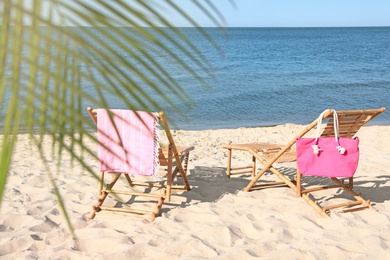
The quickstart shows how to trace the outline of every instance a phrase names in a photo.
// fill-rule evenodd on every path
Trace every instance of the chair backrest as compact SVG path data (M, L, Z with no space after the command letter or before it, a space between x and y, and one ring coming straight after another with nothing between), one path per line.
M169 144L169 146L171 146L174 159L175 158L177 166L181 174L185 179L184 173L185 175L184 170L180 160L177 148L174 141L167 121L163 112L158 112L160 113L154 113L154 115L161 123L163 127L167 137ZM165 166L168 164L168 160L163 153L161 149L159 149L158 153L158 157L160 161L160 165ZM93 121L97 124L97 112L96 110L91 108L92 107L88 107L87 110L89 114Z
M339 131L340 137L354 137L355 135L361 127L374 118L385 111L387 109L384 107L378 109L356 110L345 110L337 111L339 124ZM324 137L332 137L335 135L334 130L332 113L326 118L330 118L321 136Z
M96 114L98 134L97 135L99 143L98 148L99 168L101 172L106 172L127 173L135 175L157 176L159 166L157 155L158 155L159 143L156 125L156 117L150 113L142 111L138 111L114 109L98 109Z

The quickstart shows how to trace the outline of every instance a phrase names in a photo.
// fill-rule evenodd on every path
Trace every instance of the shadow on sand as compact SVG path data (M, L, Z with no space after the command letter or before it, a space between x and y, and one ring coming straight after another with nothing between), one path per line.
M191 204L206 202L215 202L227 194L235 194L243 190L247 186L251 178L247 173L240 176L227 177L225 167L215 167L197 166L191 170L188 176L188 180L191 186L190 191L175 195L186 199L181 204L175 206L185 207ZM390 180L390 176L375 176L372 180L358 181L364 177L355 176L354 181L354 191L361 194L367 200L371 200L372 204L382 203L390 199L390 187L388 184ZM333 182L326 178L314 177L303 177L303 185L328 185ZM339 198L350 199L350 195L340 188L333 191L328 195L320 199L326 200L326 201ZM296 168L282 167L277 168L287 177L293 179L296 173ZM265 176L269 176L274 175L268 171ZM272 180L279 180L275 175ZM267 177L265 182L270 181ZM162 211L169 211L168 208Z

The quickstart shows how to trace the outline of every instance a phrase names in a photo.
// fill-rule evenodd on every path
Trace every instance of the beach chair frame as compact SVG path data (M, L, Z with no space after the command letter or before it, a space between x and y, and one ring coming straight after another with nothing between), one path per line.
M171 201L172 190L188 191L191 189L186 175L188 166L189 154L194 148L193 146L176 146L174 141L166 118L163 112L154 113L162 125L168 140L168 145L162 145L159 149L159 153L158 157L160 165L160 170L164 170L166 179L163 183L155 181L156 182L137 182L132 180L129 174L121 173L110 173L108 174L114 176L108 184L105 184L105 172L100 172L98 199L97 203L93 207L88 219L93 219L96 215L96 213L103 210L124 213L131 213L141 215L150 215L150 221L152 222L156 217L160 215L162 206L165 201ZM127 209L111 207L104 207L103 204L109 194L121 194L135 196L146 197L151 199L157 200L154 210ZM124 175L130 188L138 186L147 187L152 189L155 188L161 191L160 193L142 192L116 190L112 189L122 174ZM86 107L88 112L93 121L97 124L97 111L90 107ZM173 183L173 181L178 179L180 177L182 184Z
M284 174L273 165L277 162L290 162L296 160L296 154L294 146L297 138L302 137L317 126L317 118L312 123L308 125L301 131L289 142L285 145L262 143L236 144L224 145L221 147L227 149L228 160L226 173L229 178L232 175L241 174L250 172L252 176L251 180L244 190L248 192L253 190L276 186L286 185L295 191L297 196L301 197L307 202L323 217L328 217L331 210L338 208L348 208L341 211L342 213L355 211L369 208L373 209L369 200L366 201L362 196L354 191L353 177L348 178L348 182L341 178L329 178L335 185L308 187L302 187L302 176L297 166L295 178L291 179ZM377 109L357 110L347 110L337 111L339 123L340 137L354 137L360 128L368 122L386 110L385 106ZM315 199L311 193L327 189L339 189L341 188L352 196L352 201L325 206L320 206L320 201ZM252 165L244 167L232 167L232 150L248 152L252 157ZM334 137L333 118L333 114L330 109L324 114L324 118L330 118L320 137ZM278 177L282 181L258 184L258 181L268 170ZM256 175L255 173L257 160L264 166Z

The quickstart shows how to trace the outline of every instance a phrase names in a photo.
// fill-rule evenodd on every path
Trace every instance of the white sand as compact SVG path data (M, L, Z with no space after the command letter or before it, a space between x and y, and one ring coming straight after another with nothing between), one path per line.
M125 217L102 212L93 221L85 220L97 197L97 182L76 163L72 168L61 169L60 173L56 174L55 158L50 157L48 164L63 197L79 242L77 248L71 237L42 162L37 154L29 149L27 135L19 135L19 143L15 153L0 211L0 258L9 259L217 259L250 259L254 258L275 259L390 259L390 126L365 126L359 131L361 155L360 165L355 176L355 190L371 201L378 211L368 210L342 214L333 211L330 218L322 218L303 199L296 197L292 190L284 187L246 192L242 191L249 181L249 176L226 177L226 150L220 148L220 144L259 141L286 143L304 126L287 124L274 127L231 129L200 131L173 131L176 143L196 146L191 154L188 177L193 190L180 194L174 195L171 203L164 203L162 215L150 224L147 219L133 216ZM234 158L238 163L250 163L250 156L238 153ZM294 172L295 163L281 165L287 171ZM94 159L86 157L87 163L97 168ZM65 157L61 159L64 165L68 165L69 159ZM51 145L48 140L44 145L50 150Z

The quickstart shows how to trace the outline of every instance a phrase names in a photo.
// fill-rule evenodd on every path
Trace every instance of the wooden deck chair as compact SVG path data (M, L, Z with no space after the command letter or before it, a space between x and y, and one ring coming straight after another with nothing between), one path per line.
M288 144L284 145L261 143L237 144L223 145L222 148L228 149L227 175L230 176L234 174L252 173L252 179L245 189L248 192L255 189L284 185L288 186L294 190L298 196L302 197L322 216L329 216L330 210L338 208L349 207L341 212L349 212L367 208L373 208L368 201L364 200L361 196L353 191L353 177L348 179L348 184L345 179L335 178L329 178L335 185L308 187L302 188L302 183L301 175L297 166L297 172L295 178L291 179L273 165L277 162L290 162L296 160L296 154L294 146L297 138L302 137L317 125L317 118L312 123L308 125L291 140ZM387 109L383 107L378 109L337 111L339 123L340 137L354 137L360 128L368 122L386 110ZM319 201L315 199L311 193L332 188L342 189L352 196L354 200L334 205L326 206L321 207ZM232 167L232 150L248 152L252 157L252 165L245 167ZM330 109L323 116L329 120L321 136L326 137L334 136L332 112ZM267 170L278 176L281 181L268 183L259 184L258 181ZM263 164L263 168L255 175L256 160Z
M131 172L135 177L131 178L129 172L107 171L101 170L100 174L99 191L99 195L97 203L92 208L92 212L88 218L93 219L98 211L103 210L122 213L132 213L140 215L151 215L150 221L153 221L160 213L164 201L170 201L171 197L172 189L177 189L183 191L187 191L191 189L186 176L189 153L195 148L191 146L186 147L182 146L176 146L172 136L166 119L163 112L155 113L148 113L140 111L119 110L132 112L135 125L146 124L140 115L142 113L147 114L162 124L168 140L167 144L163 144L156 148L157 157L146 158L147 165L151 166L151 160L155 159L159 168L158 176L142 176L141 181L136 181L137 172ZM141 197L149 198L149 202L156 202L156 206L153 210L135 209L133 203L128 208L114 207L104 207L103 203L110 193L115 199L119 194L132 196L132 198ZM114 126L114 131L120 131L120 128L124 127L124 119L120 117L119 121L114 118L118 117L109 113L119 113L114 110L95 110L88 106L87 110L92 119L99 127L98 120L99 116L98 113L109 115L110 125ZM126 136L120 141L124 147L133 145L125 142L128 135L133 135L132 140L147 139L144 135L130 129L125 129L122 135ZM125 178L128 185L125 190L113 190L114 186L122 174ZM98 153L99 164L101 164L100 152L110 150L103 145L99 144ZM145 158L141 158L144 153L143 143L140 143L139 161L144 162ZM112 176L111 180L107 185L105 180L107 174ZM112 162L110 166L103 165L104 168L115 167ZM182 184L177 184L179 177ZM141 187L141 191L133 190ZM98 128L98 135L102 132ZM116 153L109 151L110 155ZM121 151L124 151L120 143ZM107 137L105 141L110 141ZM152 126L156 127L156 123ZM137 118L134 118L135 114Z

